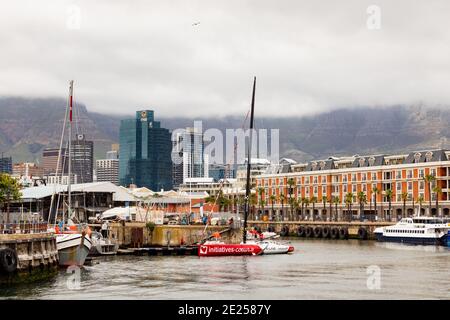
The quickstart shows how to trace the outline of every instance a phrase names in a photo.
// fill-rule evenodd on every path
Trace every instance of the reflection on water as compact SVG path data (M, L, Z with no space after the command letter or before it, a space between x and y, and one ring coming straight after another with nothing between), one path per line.
M84 268L81 273L81 287L77 290L69 290L67 286L68 275L63 270L52 280L31 285L25 285L6 288L0 288L0 297L28 299L204 299L434 299L449 299L450 280L448 276L450 268L450 249L445 247L417 246L352 240L346 241L316 240L292 240L296 250L292 255L278 255L250 257L147 257L121 256L100 258L99 263ZM381 271L381 289L371 290L367 288L368 266L378 266Z

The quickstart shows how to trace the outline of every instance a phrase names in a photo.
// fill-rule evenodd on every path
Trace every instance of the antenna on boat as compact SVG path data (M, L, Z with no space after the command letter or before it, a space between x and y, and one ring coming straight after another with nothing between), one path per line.
M250 203L251 187L250 183L251 181L250 177L251 161L252 138L253 134L254 122L254 107L255 97L256 81L256 77L254 77L252 96L251 108L250 121L250 125L249 144L247 150L247 161L246 184L246 190L244 215L243 238L243 243L246 243L247 237L246 233L247 225L247 220L249 212Z

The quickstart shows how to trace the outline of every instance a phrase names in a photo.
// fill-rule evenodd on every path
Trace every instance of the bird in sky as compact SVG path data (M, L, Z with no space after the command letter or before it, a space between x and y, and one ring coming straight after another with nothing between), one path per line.
M194 26L201 24L200 23L200 22L196 22L191 25Z

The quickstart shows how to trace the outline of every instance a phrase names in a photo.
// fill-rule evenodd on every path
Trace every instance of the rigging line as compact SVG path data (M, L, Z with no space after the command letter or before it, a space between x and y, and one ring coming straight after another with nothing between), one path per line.
M62 184L63 186L63 179L65 168L67 156L68 148L68 142L67 140L63 159L62 162L62 166L60 179L58 179L58 173L55 174L57 183L59 181L61 186ZM55 226L56 224L57 215L59 208L61 196L61 192L58 192L56 209L55 214ZM64 197L64 190L62 193ZM63 200L63 205L64 203L64 198Z
M59 163L60 165L61 157L62 147L64 139L66 124L67 126L67 121L69 110L69 99L68 97L66 108L63 126L62 129L62 133L60 141L59 149L58 154L57 164L55 176L57 177L58 175ZM54 188L51 200L50 207L50 214L51 214L53 206L55 191L56 193L56 185L58 184L54 184ZM55 225L56 223L57 210L55 213Z

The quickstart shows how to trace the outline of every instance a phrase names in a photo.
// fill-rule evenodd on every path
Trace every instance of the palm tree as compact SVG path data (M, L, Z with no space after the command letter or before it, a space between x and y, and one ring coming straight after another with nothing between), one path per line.
M419 211L418 216L422 215L421 214L422 205L424 201L425 201L423 196L419 196L419 197L417 201L419 204Z
M435 202L436 200L436 216L440 216L439 213L439 202L438 197L439 199L439 194L442 193L442 188L438 186L435 186L433 189L434 194L435 192L436 197Z
M271 217L270 215L269 220L273 220L274 212L274 203L276 202L277 198L275 195L271 195L269 198L269 200L271 204Z
M284 205L286 198L284 194L282 192L279 197L279 199L281 203L281 220L284 220Z
M333 198L333 202L335 206L335 220L337 221L339 220L338 205L340 202L340 200L338 196L336 196Z
M288 200L290 205L290 208L289 221L292 221L293 220L294 212L294 207L296 203L296 200L291 194Z
M322 196L322 202L324 210L326 210L327 198L324 196ZM322 210L322 216L321 214L320 218L323 219L323 212Z
M309 198L302 198L304 199L304 203L305 211L307 209L310 203L310 202Z
M408 194L407 192L402 192L401 197L401 198L403 202L403 208L401 218L402 218L407 216L406 211L406 202L408 198Z
M354 196L352 192L348 192L345 196L345 202L347 206L347 214L351 215L348 217L350 218L349 220L351 221L353 217L351 209L352 209L353 198Z
M312 221L316 220L315 219L315 214L314 216L315 209L315 205L317 202L317 198L316 196L312 196L309 201L311 204L312 202Z
M359 202L360 207L359 214L359 220L362 221L362 217L364 212L364 206L366 203L367 202L366 195L363 191L361 191L357 193L357 198Z
M415 208L415 200L413 195L412 200L412 210L414 216Z
M380 192L380 190L376 187L375 186L372 190L372 191L374 195L374 203L375 217L378 217L377 204L377 197Z
M257 189L258 195L258 202L260 207L261 215L263 215L264 214L262 206L262 201L264 201L263 196L264 192L264 188L260 187Z
M291 210L289 220L292 220L293 212L293 201L295 201L295 199L293 199L293 189L295 184L295 180L293 178L289 178L287 181L287 185L289 186L289 198L290 208Z
M428 174L423 177L424 180L427 185L428 192L429 198L429 209L428 216L432 215L431 214L432 201L431 196L432 187L431 186L435 179L434 175L432 175Z
M385 194L388 200L388 206L389 204L388 213L389 217L388 220L391 221L391 217L392 211L391 213L392 205L392 201L393 191L391 189L387 189L386 191L385 189Z
M332 202L333 198L331 197L328 199L327 200L329 204L329 220L327 221L332 221L332 208L333 200Z

